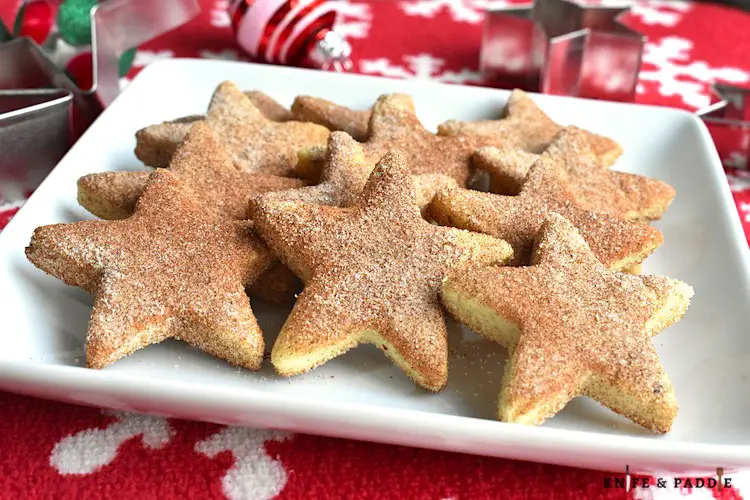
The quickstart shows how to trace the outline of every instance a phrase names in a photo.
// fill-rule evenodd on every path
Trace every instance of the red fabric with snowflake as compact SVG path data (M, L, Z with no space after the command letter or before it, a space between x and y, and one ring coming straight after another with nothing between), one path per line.
M553 466L233 427L97 410L0 393L0 471L0 498L274 498L503 498L518 499L541 498L577 499L586 498L718 498L729 499L750 498L750 478L733 475L734 489L724 491L655 489L627 494L622 490L604 488L604 473ZM401 78L428 78L448 82L482 84L476 69L479 48L481 11L484 7L507 4L502 0L406 0L400 1L350 0L343 5L340 31L353 44L355 71ZM709 83L718 80L739 85L750 83L750 15L714 6L652 0L637 4L627 22L648 36L637 102L696 109L709 103ZM244 58L232 41L225 0L202 0L203 12L196 20L140 48L130 78L152 60L168 57ZM746 232L750 235L750 174L728 167L728 176ZM0 198L34 189L13 179L0 181ZM23 200L0 207L0 229L7 223ZM727 167L743 161L747 151L725 150L724 159ZM11 19L18 2L12 1L0 4L0 18Z

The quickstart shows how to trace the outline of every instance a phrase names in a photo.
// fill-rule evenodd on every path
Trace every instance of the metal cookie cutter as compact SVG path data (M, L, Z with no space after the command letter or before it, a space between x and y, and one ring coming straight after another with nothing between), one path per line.
M506 87L512 86L552 94L625 101L633 99L640 69L645 37L621 24L619 19L630 10L631 3L583 6L568 0L537 0L532 4L525 4L489 10L485 12L480 60L480 68L485 77Z
M112 102L119 92L118 61L123 52L186 22L199 13L200 8L197 0L108 0L95 6L91 11L93 82L91 89L85 90L78 87L66 74L33 40L21 38L0 44L0 155L0 201L8 197L6 184L18 183L35 186L62 157L72 143L93 121L103 108Z
M697 111L697 115L703 119L707 126L725 166L742 169L748 169L750 165L748 159L750 155L750 89L724 84L714 84L712 90L712 100L709 106Z

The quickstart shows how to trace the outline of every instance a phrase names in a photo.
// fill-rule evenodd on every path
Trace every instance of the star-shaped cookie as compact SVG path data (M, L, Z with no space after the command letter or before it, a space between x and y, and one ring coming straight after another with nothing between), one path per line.
M453 177L461 186L466 185L471 173L471 155L477 147L473 138L467 137L445 137L436 135L425 129L417 117L412 99L407 94L391 94L381 96L374 105L369 126L369 139L364 145L365 151L372 162L376 164L389 150L399 150L405 155L409 168L413 174L443 174Z
M238 170L287 176L292 174L298 150L317 145L324 145L329 135L329 130L320 125L295 121L275 122L265 117L255 105L232 82L223 82L215 91L204 121L212 130L219 141L230 153ZM191 122L175 123L166 122L139 130L136 134L137 143L135 153L145 164L156 167L166 167Z
M25 254L37 267L71 285L79 287L95 295L86 341L86 358L88 367L101 368L145 346L170 338L178 338L231 363L250 369L259 369L263 355L263 338L244 289L273 262L273 256L255 236L249 222L219 219L194 203L177 178L167 170L158 170L152 174L132 217L117 221L91 221L43 226L35 230Z
M664 182L639 175L602 169L588 142L588 133L576 127L566 127L559 132L554 140L542 155L556 165L562 178L566 181L575 200L581 207L592 211L610 213L623 219L644 222L660 218L674 198L675 190ZM475 167L489 173L491 180L491 192L513 195L519 194L529 168L541 156L517 149L512 150L488 147L479 149L473 157Z
M245 218L248 199L262 193L298 188L306 184L303 180L256 173L250 173L237 170L227 152L215 139L212 132L205 123L197 122L179 146L170 163L170 172L182 182L182 186L187 195L205 211L219 217L239 220ZM147 184L150 174L146 172L106 172L86 175L78 180L78 201L87 210L100 218L113 220L127 218L132 214ZM299 280L284 266L278 262L254 282L249 290L250 295L275 303L285 302L300 289Z
M191 115L144 128L136 134L137 142L135 154L144 164L155 167L163 167L167 166L176 147L183 140L194 123L205 119L205 115ZM294 120L291 112L269 96L259 91L245 91L244 93L255 107L269 120L281 122Z
M499 418L503 421L537 425L558 412L574 397L586 395L648 429L663 433L670 429L678 409L672 387L650 338L681 318L687 309L694 290L683 282L664 277L638 276L610 271L598 261L574 226L560 215L550 214L540 227L530 268L494 267L475 268L452 276L443 286L441 298L451 314L481 334L506 346L510 352L510 359L505 369L499 404Z
M327 149L323 151L322 171L317 185L269 193L262 196L263 201L288 201L345 207L355 204L362 192L375 166L365 154L363 146L344 132L332 132L328 142ZM422 211L431 201L435 194L441 190L458 187L455 179L441 174L412 175L417 203ZM308 154L320 154L319 150ZM304 156L305 152L300 152L300 157ZM298 161L298 166L303 163Z
M280 374L288 376L305 372L362 343L374 343L413 380L428 390L439 391L447 381L447 333L438 298L439 285L451 272L460 272L471 264L503 263L512 253L507 243L489 236L430 224L422 218L415 200L413 185L403 153L391 152L375 167L361 196L352 207L342 208L294 202L250 200L250 212L257 231L282 260L306 283L272 350L272 362Z
M471 137L481 145L503 147L511 149L520 149L533 153L542 153L553 140L562 127L551 120L524 91L516 89L512 93L500 119L469 122L450 120L438 126L438 135L458 137ZM622 147L611 139L589 132L585 132L593 151L602 167L610 167L622 153Z
M443 191L437 194L428 208L429 215L436 221L441 224L489 234L508 241L514 249L513 264L523 265L528 263L534 238L545 217L552 211L567 217L582 234L594 253L607 267L617 270L627 269L641 262L663 242L663 236L659 231L649 226L622 220L612 215L585 210L578 205L554 162L548 157L542 156L530 169L525 183L519 195L507 196L462 189Z
M310 122L322 125L333 131L344 131L359 142L365 142L369 136L368 125L372 110L354 110L321 98L310 96L297 96L291 108L294 119L304 122Z
M216 139L208 125L198 121L192 128L178 147L169 164L169 170L181 180L184 188L196 202L206 210L220 216L235 219L244 219L246 212L247 202L250 197L267 192L298 188L306 184L303 180L260 173L252 173L236 169L227 151ZM108 172L91 174L81 177L78 182L78 202L93 214L104 219L122 219L131 215L149 177L149 172Z

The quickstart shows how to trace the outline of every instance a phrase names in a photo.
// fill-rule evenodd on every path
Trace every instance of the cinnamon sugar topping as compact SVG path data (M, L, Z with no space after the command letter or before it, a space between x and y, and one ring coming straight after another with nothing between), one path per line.
M258 369L262 358L263 339L244 289L272 263L272 256L253 235L248 222L219 219L194 203L173 174L163 169L152 174L132 217L119 221L88 221L39 227L34 234L25 255L39 268L72 285L81 287L94 295L94 304L86 342L87 366L101 368L138 349L171 337L180 339L232 363L251 369Z
M522 268L476 268L448 280L443 289L442 299L451 313L482 334L503 344L511 350L510 367L506 370L499 407L500 418L507 421L538 424L558 411L571 399L580 395L587 395L651 430L667 432L678 410L671 384L664 372L650 338L683 316L693 292L689 286L673 279L613 272L600 264L574 226L560 215L550 214L542 225L538 235L531 266Z
M431 225L422 219L415 202L413 185L407 170L405 155L392 151L381 161L372 173L360 199L350 209L280 201L251 201L251 212L257 231L269 245L307 284L273 348L273 363L281 374L290 375L306 371L362 342L376 342L413 379L430 390L439 390L445 384L447 373L446 331L436 296L441 282L449 273L463 269L471 263L500 263L510 256L509 245L492 237Z

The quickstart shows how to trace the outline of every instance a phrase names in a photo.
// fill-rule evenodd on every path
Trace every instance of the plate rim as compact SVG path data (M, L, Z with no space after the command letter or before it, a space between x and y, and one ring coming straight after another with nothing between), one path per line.
M68 386L105 392L109 390L133 399L143 397L143 381L160 401L219 401L222 394L231 406L236 404L248 408L260 406L281 415L292 409L304 420L305 410L314 413L319 417L326 413L334 422L357 422L352 429L380 429L386 438L369 441L433 448L429 443L387 439L390 430L413 431L415 422L437 429L458 431L453 442L487 431L491 441L505 444L496 456L511 456L503 453L514 447L537 447L554 453L573 449L579 453L607 457L627 453L636 463L655 460L682 463L714 463L750 465L750 445L661 440L656 436L615 435L593 431L523 426L474 417L436 413L428 411L348 402L330 402L247 387L242 389L193 382L143 377L123 372L96 371L86 368L19 361L0 355L0 389L29 394L20 385L50 388ZM606 106L643 107L674 115L697 129L702 143L712 146L707 148L712 178L718 182L722 216L729 217L729 230L733 245L733 252L742 264L745 278L750 280L750 259L745 234L718 154L705 124L695 114L680 109L641 104L607 102ZM189 72L192 66L212 66L243 65L281 73L320 73L315 70L272 66L243 62L178 58L157 61L145 67L101 116L117 113L125 95L131 89L139 89L156 76L177 70ZM355 79L380 79L401 81L408 87L424 86L437 87L474 87L426 80L410 81L372 75L348 74L336 76ZM38 192L38 188L0 233L0 242L6 239L21 222ZM39 186L55 180L55 173L73 152L83 146L95 123L66 154ZM562 96L552 96L528 92L537 100L593 100ZM64 396L46 391L44 398L67 400ZM507 97L509 90L476 87L497 92L498 96ZM449 451L457 449L436 442L434 448ZM350 434L325 433L332 436L358 439ZM295 432L315 432L299 428ZM1 254L7 245L0 245ZM380 415L373 419L367 415ZM548 463L555 463L552 456ZM695 472L707 472L705 468ZM404 432L396 433L403 438Z

